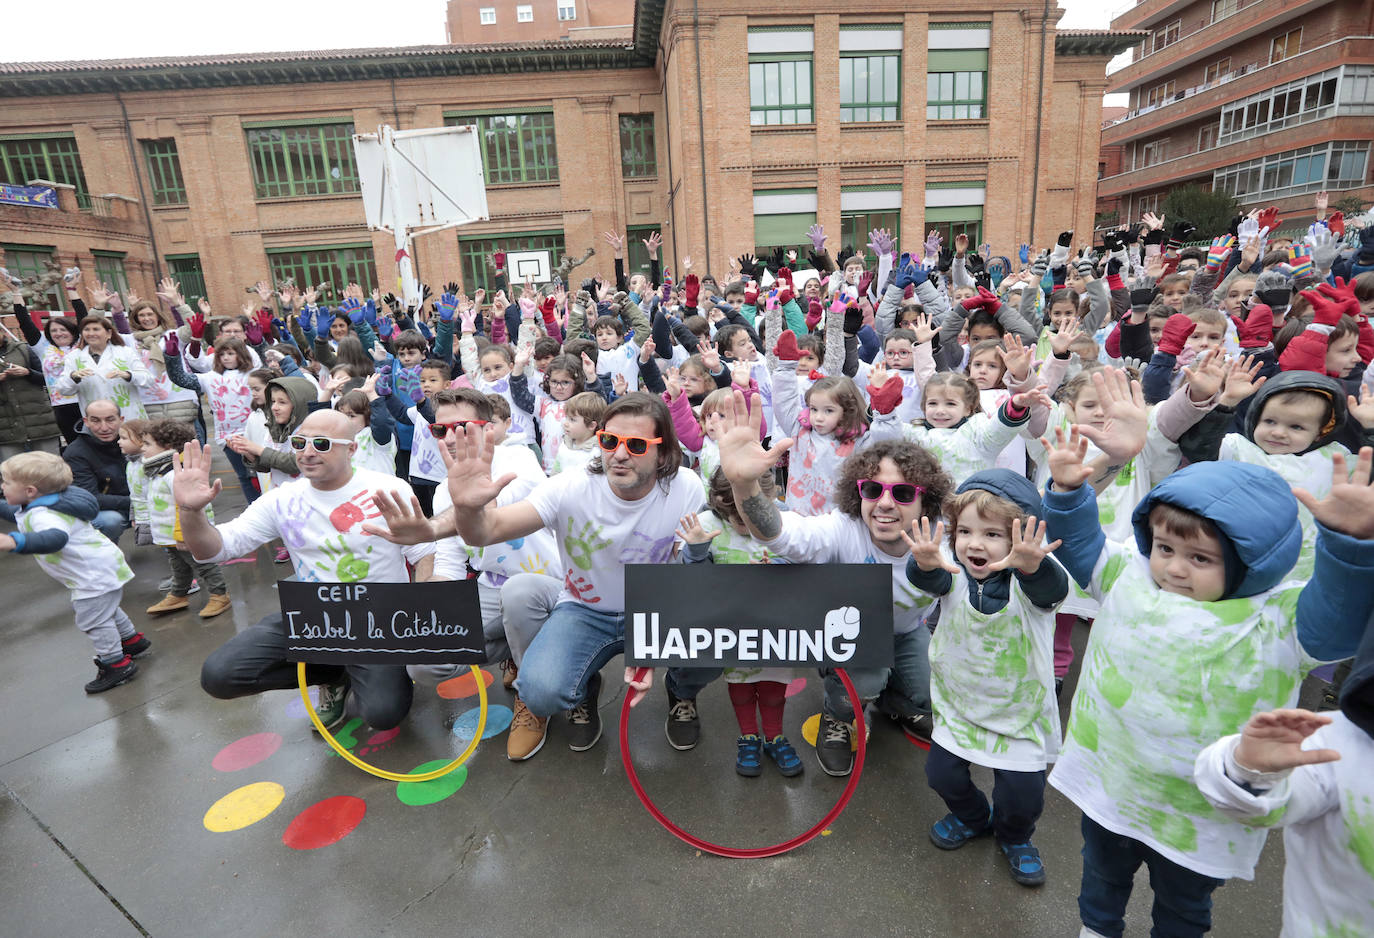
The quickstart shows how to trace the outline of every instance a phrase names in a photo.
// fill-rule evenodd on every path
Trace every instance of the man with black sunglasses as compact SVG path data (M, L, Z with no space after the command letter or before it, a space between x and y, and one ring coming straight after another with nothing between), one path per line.
M406 561L414 565L416 581L427 579L432 573L434 544L402 548L363 531L364 522L381 518L373 498L389 496L409 503L414 493L406 481L370 470L352 468L351 457L356 448L350 419L335 410L322 410L308 415L288 440L302 477L272 488L232 521L216 526L208 521L203 511L220 491L221 482L210 478L211 450L194 442L186 445L181 466L173 471L173 494L179 509L183 537L193 556L205 562L225 562L280 537L287 546L297 579L316 582L409 582ZM286 637L279 612L242 631L209 655L202 669L201 686L214 697L228 699L297 686L297 667L285 657ZM361 716L375 729L395 728L409 712L413 686L404 666L368 665L328 666L308 665L307 682L322 685L317 712L329 730L343 722L349 691L357 698Z

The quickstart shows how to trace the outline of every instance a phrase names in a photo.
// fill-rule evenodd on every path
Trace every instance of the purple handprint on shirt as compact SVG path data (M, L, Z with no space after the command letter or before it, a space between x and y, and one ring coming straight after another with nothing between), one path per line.
M299 549L307 543L305 529L311 515L311 510L304 495L295 497L284 499L278 524L280 535L289 550Z
M644 563L664 563L671 557L674 534L658 539L654 539L638 532L632 532L627 543L619 555L620 562L625 564Z

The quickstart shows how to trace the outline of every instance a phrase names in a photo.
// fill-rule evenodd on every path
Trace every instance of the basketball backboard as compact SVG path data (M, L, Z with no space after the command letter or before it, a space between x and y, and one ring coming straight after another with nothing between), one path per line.
M379 134L355 134L353 140L368 227L396 231L405 230L409 236L489 219L479 135L472 125L457 126L399 131L382 128Z

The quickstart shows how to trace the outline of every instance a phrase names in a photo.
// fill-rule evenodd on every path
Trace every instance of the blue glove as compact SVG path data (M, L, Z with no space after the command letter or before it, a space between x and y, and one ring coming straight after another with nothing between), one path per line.
M908 286L914 285L923 269L918 265L913 263L909 254L904 253L899 260L895 273L894 285L904 290Z
M388 339L392 334L394 328L390 316L379 316L376 327L378 336L383 339Z
M347 315L351 322L355 325L361 324L364 319L364 315L361 303L356 299L351 297L347 297L340 302L339 311Z
M365 320L375 331L378 323L378 312L375 304L369 297L363 305L363 315Z
M435 304L442 322L452 322L456 311L457 299L456 294L446 292L441 295L438 303Z
M1029 245L1024 243L1020 245L1018 256L1020 261L1023 265L1029 262Z
M313 331L314 327L315 313L315 308L312 306L305 306L300 310L299 319L303 331Z

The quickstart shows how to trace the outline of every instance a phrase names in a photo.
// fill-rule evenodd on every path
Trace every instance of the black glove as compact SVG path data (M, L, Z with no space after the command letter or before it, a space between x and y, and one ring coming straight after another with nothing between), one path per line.
M1254 295L1259 301L1269 306L1276 312L1281 312L1289 307L1291 299L1291 290L1286 287L1256 291Z
M1145 245L1155 245L1162 244L1164 240L1164 233L1163 229L1153 229L1145 233L1144 240Z
M808 261L812 269L819 271L824 269L825 260L822 254L819 254L813 250L807 252Z
M1113 257L1109 257L1106 263L1105 273L1108 276L1118 275L1122 267L1122 262L1117 258Z
M451 294L457 295L460 291L457 282L451 281L444 285L444 291Z
M937 269L942 272L947 272L951 269L953 257L953 250L945 246L940 252L937 264Z
M1109 254L1122 249L1122 242L1118 233L1107 233L1104 237L1103 252Z
M1239 233L1238 229L1240 224L1244 220L1244 216L1240 215L1234 215L1228 229L1229 233L1239 241Z
M144 523L134 524L134 542L136 546L152 546L154 542L149 524Z
M975 253L969 253L965 259L966 269L975 276L986 271L986 263L982 257Z
M837 256L836 261L837 268L842 271L846 261L856 253L853 247L846 245L840 251ZM819 269L819 264L816 268Z
M1147 309L1153 302L1157 294L1157 290L1152 287L1148 288L1135 288L1130 291L1131 305L1133 311L1141 311Z
M1366 266L1374 263L1374 224L1367 224L1359 231L1360 243L1358 254L1360 264Z
M1137 223L1119 230L1117 234L1123 245L1123 246L1133 244L1139 240L1143 226Z
M1073 231L1065 231L1060 233L1057 240L1057 245L1067 248L1072 244Z
M1186 220L1179 220L1174 223L1172 231L1173 239L1181 243L1197 230L1196 226Z
M851 305L846 308L843 328L845 335L854 336L862 328L863 322L863 314L861 309L856 305Z
M757 258L752 254L747 253L739 256L737 259L742 275L757 279Z

